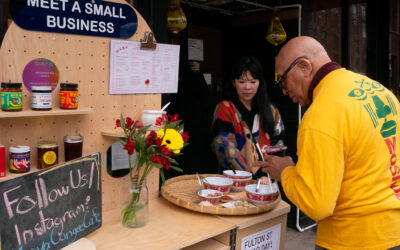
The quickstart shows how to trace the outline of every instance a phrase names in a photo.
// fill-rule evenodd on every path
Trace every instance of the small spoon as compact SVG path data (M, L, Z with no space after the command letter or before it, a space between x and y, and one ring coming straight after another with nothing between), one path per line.
M164 105L160 111L161 112L163 112L170 104L170 102L168 102L168 103Z
M230 165L231 168L234 174L235 175L236 175L236 171L233 165Z
M258 193L261 181L261 178L258 178L257 181L255 192Z
M198 179L199 185L199 190L198 194L201 195L202 193L202 186L199 173L197 171L196 174Z

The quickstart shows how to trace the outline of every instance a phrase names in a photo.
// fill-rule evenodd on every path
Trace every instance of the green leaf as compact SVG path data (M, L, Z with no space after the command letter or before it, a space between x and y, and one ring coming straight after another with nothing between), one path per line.
M181 172L182 172L184 171L180 168L176 166L172 165L170 167L176 171Z
M160 169L161 167L162 169L163 165L158 163L153 163L155 162L151 163L156 167Z
M166 184L165 183L165 179L163 170L160 170L160 174L162 182L162 185Z
M151 126L152 125L147 125L145 126L137 132L140 134L143 134L143 132L147 131Z
M123 118L122 112L120 118L121 128L123 128L125 135L127 135L126 126L124 116Z

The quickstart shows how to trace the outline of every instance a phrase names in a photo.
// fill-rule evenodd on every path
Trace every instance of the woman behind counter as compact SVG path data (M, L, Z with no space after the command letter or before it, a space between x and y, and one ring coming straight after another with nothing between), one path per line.
M277 145L283 145L284 127L278 110L270 101L264 79L261 65L257 59L249 56L239 59L235 64L231 76L231 83L224 92L227 98L217 104L214 112L211 130L213 140L211 146L217 157L220 167L219 171L234 168L238 170L244 170L256 173L258 169L251 169L251 163L262 159L256 148L256 142L264 153L268 146ZM257 175L261 174L259 170Z

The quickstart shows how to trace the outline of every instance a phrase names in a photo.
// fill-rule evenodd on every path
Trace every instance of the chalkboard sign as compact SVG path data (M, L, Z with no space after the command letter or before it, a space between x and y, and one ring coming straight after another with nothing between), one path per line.
M0 183L0 213L1 249L59 249L72 243L100 227L102 222L101 181L100 152L62 164Z

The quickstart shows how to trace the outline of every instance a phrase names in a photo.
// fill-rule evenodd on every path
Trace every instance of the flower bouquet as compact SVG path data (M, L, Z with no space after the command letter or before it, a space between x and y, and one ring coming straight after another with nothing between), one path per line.
M183 131L183 127L182 120L178 120L178 115L164 115L156 119L156 125L161 128L157 131L149 131L150 125L144 127L140 121L135 121L128 117L124 118L121 113L121 118L116 121L116 128L121 127L125 135L118 140L124 147L128 154L129 168L129 180L130 190L135 190L130 192L130 199L122 211L122 224L129 227L136 227L144 225L139 225L138 214L145 204L139 204L140 195L142 190L145 186L145 181L147 176L151 171L155 167L160 169L160 174L163 185L165 181L163 170L173 169L177 171L182 172L176 161L173 157L179 155L182 148L187 145L188 133ZM133 168L131 156L136 153L136 164Z

